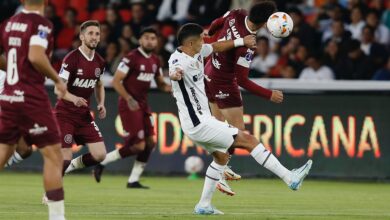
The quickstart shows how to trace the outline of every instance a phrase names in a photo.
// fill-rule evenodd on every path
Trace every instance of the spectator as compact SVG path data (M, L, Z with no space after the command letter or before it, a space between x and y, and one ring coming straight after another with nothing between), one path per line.
M105 56L106 66L107 64L106 70L110 72L113 76L116 70L115 63L115 61L119 54L119 47L117 42L111 41L113 42L109 42L106 48Z
M127 24L123 26L122 30L121 37L129 42L131 48L133 49L137 47L138 45L138 40L134 35L133 31L130 25L128 24Z
M157 20L161 22L168 22L173 21L178 23L179 24L183 24L186 20L189 7L191 0L163 0L163 1L159 9L157 17Z
M270 47L268 38L264 37L258 37L257 40L257 53L258 55L252 60L251 65L250 69L251 69L249 76L252 77L261 77L268 76L270 73L270 69L274 67L277 63L278 57L275 53L271 53L269 47Z
M49 19L53 24L53 33L55 40L58 36L59 32L62 28L63 25L61 20L60 17L57 16L56 13L55 7L52 5L50 4L45 7L45 17Z
M76 33L77 20L76 22L77 15L77 11L73 8L69 8L65 11L65 15L63 19L63 27L59 32L59 36L56 40L56 45L57 49L61 49L65 50L65 54L70 47L71 49L73 38Z
M109 26L111 31L111 35L110 38L113 39L117 39L120 37L122 30L123 24L120 16L119 15L118 11L113 8L108 8L106 11L106 22Z
M360 42L356 40L352 40L349 44L348 49L348 55L344 61L343 59L343 68L341 73L340 71L340 79L355 80L360 80L371 79L374 71L372 67L373 65L372 61L367 57L361 49L360 46Z
M283 79L284 78L297 78L305 67L305 62L307 58L308 52L307 48L305 46L301 45L299 45L297 49L296 53L291 56L288 62L288 65L286 70L282 72Z
M321 59L321 55L317 54L313 54L309 55L306 61L306 63L307 67L302 71L299 77L300 80L320 80L322 81L327 80L331 80L335 79L334 73L333 73L332 69L322 63Z
M340 53L338 42L334 41L335 40L330 40L324 49L324 54L323 63L331 68L335 74L335 78L339 78L341 72L343 68L343 56L345 56Z
M135 36L138 40L141 29L146 27L150 25L150 22L147 17L145 13L146 13L145 8L145 4L142 2L136 2L131 5L132 18L130 22L131 29L132 29Z
M328 32L324 34L324 42L328 42L328 41L332 40L336 41L339 45L340 53L345 54L346 54L348 44L351 39L351 33L345 30L343 21L341 20L337 20L332 23L332 26L331 33Z
M390 32L388 28L384 25L380 23L379 24L379 19L378 15L376 11L371 11L367 14L366 19L367 26L368 25L375 29L375 38L376 42L377 42L384 45L389 45L390 37Z
M97 49L96 49L99 54L103 57L107 56L106 55L106 49L108 45L112 40L110 40L110 36L111 32L110 26L105 22L104 22L100 24L100 42L98 45Z
M188 11L188 21L189 21L202 25L202 26L206 26L210 25L213 20L222 16L229 10L231 2L231 0L216 0L212 1L208 0L192 0Z
M365 26L363 29L362 34L361 49L364 53L366 55L370 57L375 65L374 68L377 69L383 66L386 61L385 60L388 55L386 50L383 45L376 43L374 38L375 38L374 34L375 30L373 28L369 26Z
M294 35L296 35L305 46L309 48L318 48L320 44L319 35L314 28L313 28L306 23L303 16L302 12L297 8L290 8L288 12L292 19L294 23L294 27L293 31Z
M387 66L386 64L385 68L378 70L374 75L373 80L390 80L390 56L387 60Z
M361 9L358 7L354 7L351 11L351 17L350 15L351 23L347 26L347 30L348 30L351 32L353 40L354 39L360 40L363 27L365 26L365 23L363 19L363 15Z

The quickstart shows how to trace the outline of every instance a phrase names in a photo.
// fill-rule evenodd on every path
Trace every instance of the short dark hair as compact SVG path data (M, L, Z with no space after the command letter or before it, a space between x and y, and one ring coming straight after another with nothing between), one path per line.
M257 43L261 41L265 41L268 45L269 42L269 39L265 36L258 36L257 35L256 40Z
M349 52L353 52L359 49L360 49L360 45L361 45L360 41L353 39L355 40L351 40L348 44L347 51Z
M365 25L362 30L363 31L366 29L368 29L373 37L375 34L375 28L372 27L368 25Z
M256 4L251 7L249 13L249 20L257 25L264 23L268 20L269 16L273 14L276 10L276 4L272 1L264 1Z
M140 36L140 37L146 33L151 33L156 35L157 37L158 33L157 30L155 28L151 27L146 27L142 29L139 36Z
M88 27L92 26L96 26L96 27L100 28L100 24L99 21L95 20L90 20L83 22L80 26L80 33L85 31Z
M25 0L25 4L32 5L40 5L44 4L44 0Z
M194 36L198 37L202 34L204 30L203 29L200 25L193 23L187 23L180 28L177 35L177 38L179 45L183 45L184 41L190 37L194 37Z

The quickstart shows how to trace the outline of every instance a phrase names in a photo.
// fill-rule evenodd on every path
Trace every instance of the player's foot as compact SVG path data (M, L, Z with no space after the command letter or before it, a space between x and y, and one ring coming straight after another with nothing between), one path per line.
M234 196L235 194L235 193L228 184L224 178L221 178L218 182L216 188L217 186L217 189L223 193L224 193L230 196Z
M194 209L194 214L201 215L222 215L225 214L221 211L215 208L214 206L202 207L198 204L197 204Z
M308 160L306 164L299 168L298 169L294 169L291 171L292 173L291 183L289 184L289 188L293 190L298 190L302 184L302 183L304 179L309 173L310 170L312 166L312 160Z
M42 199L42 201L41 201L43 205L47 205L49 200L48 199L45 193L44 192Z
M93 174L95 178L96 182L98 182L98 184L101 180L101 178L104 168L106 167L100 164L99 164L97 165L96 165L92 172L93 172Z
M138 182L128 183L127 184L127 188L131 188L144 189L148 189L151 187L145 186L141 184L137 181Z
M241 176L233 171L231 168L232 167L227 166L224 171L223 173L226 180L240 180L241 178Z

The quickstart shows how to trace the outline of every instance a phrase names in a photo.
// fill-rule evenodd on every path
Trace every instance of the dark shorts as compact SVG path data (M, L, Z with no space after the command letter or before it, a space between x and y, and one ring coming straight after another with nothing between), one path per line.
M60 114L56 114L60 129L61 130L62 148L71 148L73 143L80 145L85 145L83 144L102 142L103 138L101 133L98 127L92 117L93 116L87 116L83 119L79 118L78 119L64 116Z
M11 103L7 101L0 101L1 110L0 115L0 142L6 144L14 144L18 143L19 139L23 137L28 145L36 145L39 149L46 146L60 143L60 135L57 121L51 109L51 106L48 98L44 96L44 98L37 100L21 102L15 102Z
M132 111L124 104L119 104L119 113L123 128L124 131L125 147L130 147L133 145L145 140L145 137L153 136L155 134L154 129L154 122L153 117L149 111L144 109L140 109L136 111Z
M209 102L217 104L217 106L221 109L231 108L235 107L239 107L243 106L243 104L241 94L239 87L236 82L226 83L218 83L213 80L209 81L205 79L205 86L206 94L208 98Z

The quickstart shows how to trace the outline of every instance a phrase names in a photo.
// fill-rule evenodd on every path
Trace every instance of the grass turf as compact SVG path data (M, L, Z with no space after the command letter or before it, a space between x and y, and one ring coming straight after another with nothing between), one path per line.
M96 184L90 175L67 175L64 180L66 197L66 215L68 220L103 219L107 220L128 219L210 219L276 219L390 219L390 184L380 183L364 183L321 181L305 181L302 189L297 192L293 192L286 187L282 181L275 179L246 179L231 184L237 195L233 197L229 197L216 192L212 203L225 212L225 216L196 216L192 214L193 208L199 198L203 184L203 179L191 181L184 178L168 177L152 177L144 178L142 183L151 187L151 190L137 190L125 188L127 177L104 175L101 184ZM21 219L34 220L47 219L47 208L40 203L43 191L41 178L40 174L0 172L0 219L15 220Z

